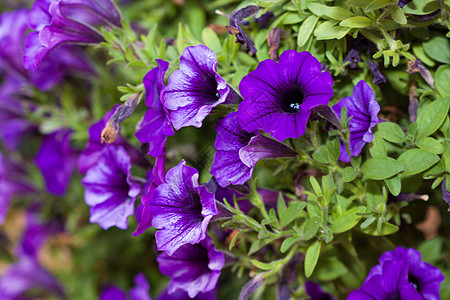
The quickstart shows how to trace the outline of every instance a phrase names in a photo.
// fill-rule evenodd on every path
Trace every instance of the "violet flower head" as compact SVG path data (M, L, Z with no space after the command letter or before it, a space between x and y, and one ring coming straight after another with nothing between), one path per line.
M13 161L6 156L0 151L0 219L0 225L4 223L12 198L16 195L25 194L33 192L34 188L29 184L25 181L26 174L26 170L21 166L17 163Z
M326 292L323 291L321 287L317 284L311 281L307 281L305 284L306 293L308 294L311 300L334 300L334 297L330 294Z
M40 64L42 60L48 56L50 52L61 45L68 44L89 44L102 42L104 40L102 36L93 26L100 25L111 25L120 26L120 22L121 16L114 3L109 0L97 0L93 1L81 0L36 0L30 13L29 27L34 30L25 38L25 54L23 60L25 68L34 71Z
M131 167L130 157L122 146L115 146L109 145L103 149L97 164L89 169L81 182L85 188L85 201L91 207L90 212L90 223L97 223L105 230L112 226L115 226L121 229L126 229L128 216L134 214L134 206L135 200L140 192L140 185L133 180L130 173Z
M349 62L348 66L350 69L354 69L357 67L357 63L361 61L361 57L359 55L359 51L353 48L351 49L350 49L346 57L343 62Z
M144 274L139 272L134 278L135 286L129 290L129 300L151 300L149 293L150 286ZM110 286L103 290L100 296L100 300L127 300L127 293L115 286Z
M229 88L226 82L217 72L217 59L215 54L207 47L203 45L186 47L180 58L179 70L174 71L169 78L168 84L164 89L162 93L162 100L165 107L170 110L173 126L177 130L183 127L190 126L201 127L203 121L213 108L226 101L228 96L234 95L234 91Z
M379 64L375 61L371 60L367 60L367 65L372 73L373 73L374 79L373 78L373 83L378 85L386 83L386 79L384 75L380 72L379 68Z
M185 244L196 244L205 239L208 225L211 220L218 212L215 202L214 195L208 191L205 186L199 186L198 181L199 172L195 169L186 165L183 159L178 165L168 171L166 175L166 182L159 185L154 192L152 199L148 201L147 205L152 216L152 225L156 228L160 229L155 235L156 242L159 250L164 251L171 255L180 247Z
M148 108L138 129L135 134L138 140L143 143L149 143L149 150L148 154L155 157L160 156L163 151L163 148L168 136L174 135L174 131L171 124L170 116L166 108L162 104L160 96L161 91L164 87L164 77L169 65L165 60L156 59L158 66L147 73L144 78L143 81L146 92L146 97L145 102Z
M422 298L418 291L415 288L413 284L408 281L408 265L406 261L402 260L389 260L380 266L380 271L379 273L368 278L361 288L352 292L348 297L347 300L371 300L375 299L379 300L390 299L421 300Z
M172 293L169 294L168 289L166 289L162 292L163 293L159 295L158 300L192 300L190 299L197 300L217 300L216 291L214 290L204 293L199 293L193 298L189 297L188 293L186 291L182 290L177 290Z
M346 150L345 145L341 143L340 161L350 162L350 156L358 156L361 152L365 144L372 142L373 138L372 128L379 122L378 115L380 108L379 104L375 99L375 94L368 84L364 81L359 81L358 83L354 88L352 96L341 99L338 103L333 106L333 109L340 119L341 110L343 107L347 107L347 113L348 117L354 117L350 120L349 125L350 139L349 144L351 155L348 154Z
M307 122L312 108L321 105L327 105L333 94L331 86L333 82L331 76L328 72L322 72L320 62L308 52L299 52L292 50L287 50L280 55L279 63L269 59L261 62L256 69L244 77L241 82L239 88L244 99L239 108L239 121L242 129L249 132L261 129L271 134L276 140L283 141L288 138L297 138L304 134Z
M35 158L36 165L37 165L43 175L46 184L46 188L48 192L58 196L63 196L69 186L71 177L75 169L78 153L70 146L70 138L73 131L66 129L62 129L45 136L43 140L40 148Z
M149 208L149 202L152 198L155 190L161 183L166 183L165 174L165 151L161 155L156 158L154 167L149 171L147 172L146 179L147 180L143 188L143 193L141 199L141 203L138 207L136 211L136 218L138 225L137 229L132 235L136 236L143 233L147 229L152 226L152 215Z
M217 122L216 127L217 135L215 143L216 152L211 170L211 174L215 177L220 186L224 187L233 184L243 184L251 178L255 165L259 160L268 158L295 157L297 154L285 145L276 141L263 136L259 134L249 133L241 129L238 120L238 113L232 112L223 119Z
M411 283L423 299L432 300L436 300L440 299L440 286L444 278L442 272L437 268L428 263L422 261L420 252L412 248L397 247L395 250L385 252L379 259L380 264L372 268L367 277L365 282L368 282L373 276L380 275L384 272L383 266L390 261L405 261L408 266L407 271L407 279L410 285Z
M86 149L82 151L79 157L78 162L78 169L80 173L84 173L90 168L96 164L101 155L102 151L104 147L108 146L108 144L102 143L101 138L101 134L103 129L108 121L117 109L118 105L116 105L100 120L89 127L88 133L89 139L86 146ZM116 140L109 145L119 145L123 147L130 156L132 163L143 166L144 167L148 167L148 162L143 158L141 153L133 147L124 139L119 135Z
M194 298L200 293L205 293L211 291L215 288L222 269L224 264L224 256L221 251L216 250L211 238L208 236L199 243L192 245L188 244L182 246L170 256L166 253L161 253L157 258L161 273L171 278L168 288L169 295L173 293L177 290L182 290L187 292L190 298Z

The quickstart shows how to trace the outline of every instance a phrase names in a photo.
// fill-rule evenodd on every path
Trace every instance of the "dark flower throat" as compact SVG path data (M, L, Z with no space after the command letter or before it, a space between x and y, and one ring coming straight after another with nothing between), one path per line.
M300 87L294 86L295 87L290 87L280 92L281 100L281 108L283 112L290 113L298 113L300 110L300 105L303 103L304 99L304 93L302 89Z

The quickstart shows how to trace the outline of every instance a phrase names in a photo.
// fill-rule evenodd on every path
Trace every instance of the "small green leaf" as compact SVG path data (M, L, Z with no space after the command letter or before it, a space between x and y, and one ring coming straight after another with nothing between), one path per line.
M354 180L358 175L359 174L358 170L352 167L346 167L343 172L343 180L346 182L350 182Z
M351 229L355 226L356 226L362 216L356 214L358 213L362 213L365 211L365 207L356 207L347 211L337 218L333 224L332 223L331 229L333 233L341 233Z
M326 146L328 150L329 157L332 161L336 162L339 158L340 154L340 143L338 139L339 138L329 138L326 143Z
M302 23L299 28L297 43L298 47L302 47L307 41L311 35L319 19L317 16L311 15L304 21Z
M370 145L370 146L369 150L373 158L374 157L386 157L387 155L387 150L385 141L381 138L380 134L378 132L374 134L374 138Z
M267 239L257 240L253 242L249 250L248 254L249 256L255 253L268 244L271 243L277 239L275 238L269 238Z
M392 177L384 180L389 190L393 196L398 196L401 190L401 180L399 175L397 175Z
M285 253L295 242L299 240L297 237L288 237L283 241L281 245L280 250L281 253Z
M321 145L323 146L320 146L317 152L313 153L312 157L315 160L322 163L327 164L329 163L329 157L328 153L327 148L325 145Z
M358 17L352 17L344 20L339 23L340 26L355 28L364 28L372 26L374 22L370 19L366 17L360 16L356 16Z
M323 195L323 193L319 184L316 178L312 176L310 178L310 182L314 191L317 196L319 196Z
M339 20L344 20L354 16L352 12L343 8L339 7L328 6L326 5L316 3L308 2L307 6L309 10L319 17L328 17L332 19Z
M217 55L221 54L223 50L222 45L217 35L213 30L208 27L205 27L202 31L202 38L204 45L208 46L211 50L215 51Z
M437 70L434 77L435 81L435 85L436 89L442 97L450 97L450 83L449 85L450 79L450 66L448 65L441 65Z
M278 261L274 261L270 263L265 263L260 261L254 260L253 259L249 261L253 264L253 265L259 269L267 271L270 270L274 269L280 262Z
M439 143L436 139L429 137L425 137L418 140L416 141L415 145L421 149L428 151L435 154L440 154L443 152L443 148L440 142Z
M394 3L390 0L372 0L365 8L365 12L369 12L383 8L389 5L393 4Z
M331 281L335 279L339 278L345 275L348 271L347 267L335 256L333 257L327 257L325 252L321 259L318 263L314 276L315 279L322 281Z
M295 202L294 202L282 213L279 212L280 218L280 223L281 227L284 227L293 221L305 207L307 202L297 201Z
M407 24L407 20L403 11L398 5L394 10L392 14L392 17L394 21L398 23L403 25Z
M416 122L418 127L417 130L417 140L432 134L441 126L445 119L448 115L450 102L450 97L435 100L419 110Z
M434 178L439 175L441 175L445 170L443 160L442 158L439 162L429 169L424 172L423 177L425 179L430 179Z
M398 162L394 159L389 157L375 157L368 160L361 166L361 170L365 176L371 179L378 180L386 179L395 175L404 170L402 164Z
M305 270L305 276L309 278L312 274L314 270L318 260L320 252L321 245L320 241L315 241L307 250L305 258L305 266L304 264Z
M450 44L449 40L445 37L439 35L433 37L429 40L423 43L423 47L426 54L433 59L439 62L443 63L450 64Z
M410 14L423 15L431 13L440 8L439 6L439 2L432 0L422 0L418 1L412 1L407 4L403 8L404 13Z
M420 149L410 149L401 154L398 158L398 162L399 162L404 166L404 170L403 175L412 175L417 174L426 170L439 161L439 156L430 152Z
M330 28L329 29L329 30L322 32L316 36L317 40L322 40L339 39L343 38L351 29L352 28L348 27L335 26Z
M306 222L303 232L302 237L303 240L308 240L312 238L316 233L321 224L321 218L317 216L315 216L311 218Z
M378 135L379 134L384 139L390 142L401 144L404 142L406 136L403 130L402 130L400 126L395 123L391 122L381 122L376 125Z
M377 224L375 223L371 223L370 225L365 228L361 228L361 231L368 235L379 236L389 235L394 233L399 230L398 226L394 225L390 223L383 223L381 226L381 230L377 230Z

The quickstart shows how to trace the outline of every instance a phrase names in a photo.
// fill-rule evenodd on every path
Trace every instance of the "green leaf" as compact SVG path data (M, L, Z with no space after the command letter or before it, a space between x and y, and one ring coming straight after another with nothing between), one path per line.
M385 141L381 138L380 134L378 132L374 134L374 138L370 145L370 146L369 150L373 158L374 157L386 157L387 155L387 150Z
M316 15L320 17L328 17L332 19L339 20L344 20L354 16L352 12L343 8L324 5L316 3L308 2L307 7L308 9Z
M432 134L441 126L448 114L449 107L450 101L450 97L442 98L434 101L419 110L416 122L418 127L417 130L417 139L428 136Z
M315 160L322 163L327 164L329 163L329 157L327 149L325 145L321 145L323 146L320 146L317 152L313 153L312 157Z
M311 15L300 25L298 35L297 43L298 47L302 47L307 42L313 31L319 19L317 16Z
M346 167L343 172L343 180L346 182L350 182L354 180L358 175L359 174L358 170L352 167Z
M381 122L376 125L378 135L379 134L384 139L390 142L401 144L404 142L406 136L403 130L402 130L400 126L395 123L391 122Z
M347 211L337 218L333 224L332 223L331 229L333 233L341 233L351 229L352 228L357 225L362 216L356 214L365 212L365 207L356 207Z
M389 157L375 157L368 160L361 166L361 170L365 176L371 179L378 180L385 179L391 177L404 170L402 164L398 162L394 159Z
M269 238L267 239L257 240L253 242L249 250L248 254L249 256L255 253L268 244L271 243L277 239L275 238Z
M339 23L340 26L355 28L364 28L372 26L374 23L372 20L366 17L360 16L356 16L358 17L352 17L344 20Z
M384 180L389 190L393 196L398 196L401 190L401 180L399 175L397 175L392 177Z
M280 250L281 253L285 253L295 242L299 240L297 237L288 237L283 241L281 245Z
M415 145L421 149L428 151L435 154L440 154L443 152L443 148L440 142L439 143L436 139L429 137L425 137L418 140L416 141Z
M305 258L305 266L304 264L305 272L305 276L309 278L312 274L314 270L318 260L320 252L321 245L320 241L315 241L307 250Z
M322 220L320 217L316 216L315 216L311 218L306 222L303 232L302 237L303 240L308 240L312 238L316 233L322 222Z
M317 196L319 196L323 195L323 193L319 184L316 178L312 176L310 178L310 182L314 191Z
M440 8L439 6L439 2L432 0L421 0L419 1L415 0L417 1L412 1L403 7L404 14L405 13L410 14L423 15L428 14Z
M329 157L332 161L336 162L339 158L340 154L340 143L338 139L339 138L329 138L326 142L326 146L328 150Z
M421 252L422 256L422 260L427 262L431 264L435 264L437 261L443 257L442 246L443 248L443 241L442 237L434 237L436 238L422 242L417 248L417 250Z
M347 273L348 271L347 267L336 257L327 257L325 252L320 261L318 262L315 274L314 273L314 278L320 281L330 281L341 277Z
M448 142L443 145L443 156L442 154L444 161L444 165L445 169L449 174L450 172L450 142L449 144Z
M441 65L437 70L434 77L435 81L435 85L436 89L442 97L450 97L450 83L449 85L450 79L450 65Z
M319 26L318 25L314 31L314 35L317 37L320 34L324 32L329 30L332 27L338 24L340 22L336 20L328 20L324 22L322 22Z
M330 28L329 29L329 30L322 32L318 35L315 37L319 40L339 39L343 38L351 29L352 28L346 27L335 26Z
M399 230L398 226L394 225L390 223L383 223L381 226L381 230L378 231L376 223L371 224L365 228L361 228L361 231L368 235L379 236L389 235L394 233Z
M425 172L424 171L423 178L426 179L431 179L441 174L445 171L443 159L442 158L439 162Z
M403 11L398 5L394 10L392 14L392 16L393 20L399 24L403 25L407 24L407 20Z
M372 0L365 8L365 12L369 12L383 8L389 5L393 4L394 3L390 0Z
M403 153L398 157L398 161L404 166L404 170L403 175L412 175L417 174L426 170L439 161L439 156L427 151L420 149L410 149Z
M350 7L357 7L362 8L366 7L369 3L373 1L374 0L348 0L347 2L347 6Z
M212 50L216 52L217 56L221 54L223 50L222 45L216 33L211 29L209 27L205 27L202 31L202 37L203 43L207 46Z
M253 264L253 265L259 269L267 271L270 270L274 269L280 262L278 261L274 261L270 263L265 263L260 261L254 260L253 259L249 261Z
M280 221L281 227L284 227L293 221L305 207L307 202L297 201L295 202L294 202L282 213L279 212L280 216Z
M434 36L429 40L423 43L423 47L426 54L433 59L439 62L443 63L450 64L450 44L449 40L445 37L441 36Z

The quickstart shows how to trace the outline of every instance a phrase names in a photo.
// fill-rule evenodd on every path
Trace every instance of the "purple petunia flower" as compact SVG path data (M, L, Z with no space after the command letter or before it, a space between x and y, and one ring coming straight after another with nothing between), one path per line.
M60 298L64 298L64 293L60 285L56 279L39 264L37 257L40 249L49 236L59 230L60 228L51 223L43 223L38 217L35 211L31 210L26 213L26 228L17 252L18 258L18 263L9 266L0 278L0 299L8 300L21 299L28 299L21 296L31 289L35 292L38 290L42 292L44 296L51 292Z
M436 300L440 299L439 292L441 282L444 280L444 276L439 269L421 260L421 255L419 251L411 248L406 249L402 247L398 247L394 250L385 252L379 259L380 264L373 267L369 273L362 287L358 290L351 293L348 299L388 299L388 295L392 297L396 296L400 299L419 299Z
M152 198L155 190L161 183L166 183L165 174L165 151L161 155L156 158L154 168L148 172L147 171L146 180L147 180L143 188L143 193L141 199L141 203L138 207L136 211L136 218L138 225L137 229L132 235L136 236L143 233L147 229L152 226L152 215L149 208L149 202Z
M243 184L251 178L255 166L258 161L266 158L295 157L297 154L285 145L263 136L259 134L249 133L241 129L238 120L238 113L232 112L223 119L217 122L216 127L217 135L215 143L216 152L211 170L211 174L215 177L218 183L223 187L233 184Z
M155 235L156 242L159 250L164 251L171 255L180 247L185 244L195 244L205 239L208 225L210 221L218 212L215 202L214 195L208 191L205 186L199 186L198 181L199 172L195 169L186 165L183 159L178 165L168 171L166 175L166 182L159 185L154 192L152 197L147 204L152 217L152 225L156 228L160 229Z
M443 181L441 186L443 194L443 198L447 203L450 207L450 192L448 189L447 191L446 184L447 176L446 176ZM449 206L449 210L450 212L450 208Z
M216 291L214 290L204 293L199 293L193 298L189 297L188 293L183 290L177 290L172 293L169 294L168 289L165 289L162 294L161 293L157 300L192 300L190 299L199 300L217 300Z
M24 66L28 69L34 71L40 64L43 59L51 52L59 46L65 44L83 44L98 43L104 41L102 35L92 26L99 25L109 25L120 26L121 16L114 3L109 0L97 0L93 1L81 0L36 0L30 13L29 27L34 30L25 38L25 54L23 60Z
M133 180L130 173L131 165L130 158L125 150L122 146L117 146L109 145L103 149L97 164L89 169L81 182L85 188L85 201L91 207L90 212L90 223L97 223L105 230L112 226L115 226L121 229L126 229L128 216L134 214L134 206L135 200L140 192L140 185Z
M163 151L163 148L168 136L174 135L174 131L172 127L170 117L168 111L162 104L160 96L162 90L164 86L164 76L170 64L162 60L156 59L158 66L147 73L144 78L143 81L146 92L145 104L149 107L143 118L143 120L135 134L138 140L143 143L149 143L149 150L148 154L155 157L160 156Z
M323 291L321 287L317 284L311 281L307 281L305 284L306 293L308 294L311 300L334 300L334 297L330 294L326 292Z
M134 278L135 286L129 290L129 300L151 300L149 293L150 286L148 282L143 273L138 273ZM124 291L119 288L115 286L110 286L103 290L100 296L100 300L127 300L127 295Z
M40 148L35 158L36 165L37 165L44 177L47 191L55 195L60 196L64 195L70 183L70 179L76 166L76 162L78 153L70 146L70 138L73 131L66 129L62 129L45 136L43 140Z
M182 127L190 126L201 127L202 122L212 109L222 103L235 101L236 93L228 86L226 82L217 72L217 59L215 54L207 47L203 45L186 47L180 58L179 70L174 71L169 78L168 84L162 92L162 100L165 107L171 111L172 124L177 131Z
M93 74L95 73L86 54L79 49L74 47L61 47L50 57L44 62L33 72L26 70L23 65L22 57L24 38L27 31L27 23L30 18L30 14L28 10L20 9L15 11L5 12L0 15L0 72L4 73L8 82L15 81L21 84L31 84L44 91L49 89L59 82L69 73Z
M96 164L101 154L104 147L108 146L108 144L102 143L101 138L101 133L106 124L111 117L117 109L118 105L116 105L113 109L106 113L104 117L100 120L89 127L88 134L89 138L85 149L81 153L78 160L78 169L80 173L84 173L90 168ZM147 161L143 158L141 153L133 147L124 139L119 135L116 140L109 145L119 145L123 147L130 156L132 163L139 165L145 168L149 166Z
M36 191L30 184L26 182L26 172L24 168L6 156L0 151L0 219L0 224L2 224L5 220L8 210L11 201L14 196L17 195L30 193Z
M224 263L224 256L221 251L216 250L211 238L208 236L199 243L192 245L188 244L182 246L170 256L166 253L161 253L157 259L161 273L171 278L168 288L169 295L177 290L182 290L187 292L189 297L193 298L199 294L209 292L215 288Z
M412 283L408 282L408 265L406 261L402 260L391 260L386 262L381 267L380 265L381 272L369 278L360 289L354 291L348 296L347 300L371 300L375 299L379 300L390 299L398 299L421 300L422 298Z
M345 145L341 143L340 161L350 162L350 156L358 156L366 143L370 143L373 139L372 128L379 122L378 113L380 111L380 107L378 103L375 99L375 94L368 84L364 81L359 81L357 85L354 88L352 96L341 99L338 103L333 106L333 109L340 119L341 108L346 107L348 117L354 117L350 120L349 125L350 139L349 144L351 155L348 154L346 150Z
M270 59L262 61L257 68L242 79L239 88L244 99L239 108L239 122L242 129L250 133L261 128L271 134L275 139L282 141L288 138L297 138L304 134L307 122L312 108L321 105L327 105L333 94L331 86L333 82L331 76L328 72L322 72L320 62L308 52L300 52L289 50L282 53L278 63Z

